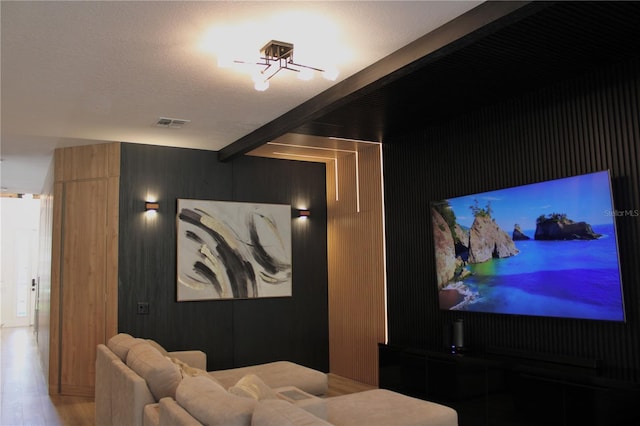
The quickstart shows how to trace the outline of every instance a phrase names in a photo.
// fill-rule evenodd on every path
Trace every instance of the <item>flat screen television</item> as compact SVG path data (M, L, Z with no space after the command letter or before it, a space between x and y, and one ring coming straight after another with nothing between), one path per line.
M442 310L468 311L520 315L618 321L625 321L622 287L610 176L608 170L582 175L447 199L431 203L439 305Z

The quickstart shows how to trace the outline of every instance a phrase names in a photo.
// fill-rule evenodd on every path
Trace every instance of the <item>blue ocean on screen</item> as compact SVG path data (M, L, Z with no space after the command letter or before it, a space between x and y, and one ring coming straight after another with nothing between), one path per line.
M473 275L464 280L464 285L477 296L473 302L456 307L463 310L528 315L579 318L619 321L624 320L623 302L614 225L593 225L594 232L602 234L601 238L593 240L549 241L528 240L515 242L520 252L515 256L467 265ZM533 235L535 231L529 230L524 234Z

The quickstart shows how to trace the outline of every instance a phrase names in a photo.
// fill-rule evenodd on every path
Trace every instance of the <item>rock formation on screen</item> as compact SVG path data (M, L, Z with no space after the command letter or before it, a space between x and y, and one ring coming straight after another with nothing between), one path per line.
M516 224L513 231L512 235L512 239L515 241L524 240L530 240L530 237L524 234L518 224Z
M434 246L436 258L436 265L438 288L439 290L454 277L456 269L456 260L454 244L454 240L450 229L446 222L438 211L432 208L432 220L434 236Z
M536 231L534 236L535 240L592 240L600 238L603 235L594 232L590 224L583 222L576 222L568 218L566 214L554 213L546 216L542 215L537 219Z
M510 236L495 223L489 215L476 215L469 234L469 254L468 263L481 263L489 260L493 258L503 258L515 255L519 252Z

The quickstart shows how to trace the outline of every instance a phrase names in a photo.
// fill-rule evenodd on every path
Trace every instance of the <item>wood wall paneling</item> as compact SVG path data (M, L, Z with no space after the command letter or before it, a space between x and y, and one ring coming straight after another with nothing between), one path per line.
M107 193L108 183L106 179L71 182L65 184L65 206L63 217L63 226L65 230L63 243L61 291L61 352L60 385L62 394L93 396L95 374L95 358L90 362L85 358L95 353L96 345L105 341L105 305L104 300L106 276L106 265Z
M565 356L600 359L609 368L625 371L640 370L640 318L637 313L640 302L640 266L636 260L640 255L640 218L632 213L640 208L639 124L640 108L640 60L632 58L515 98L427 127L423 131L404 135L385 142L384 149L389 317L390 343L433 349L442 348L449 325L458 317L465 319L465 343L481 351L489 346ZM603 170L611 170L615 209L631 213L616 218L627 319L626 323L483 314L470 312L439 311L434 273L434 259L428 204L434 200Z
M38 285L36 307L36 317L34 326L40 361L45 378L49 378L49 361L51 314L51 283L52 261L53 215L54 160L52 160L43 188L40 195L41 202L39 236Z
M53 199L52 259L51 267L50 308L50 334L48 383L50 395L59 393L60 379L60 328L61 324L60 317L61 313L60 294L61 285L63 226L63 213L64 185L61 181L54 184ZM62 164L59 159L61 158L61 151L56 151L54 156L57 171Z
M118 255L119 233L119 198L120 180L118 176L111 175L108 179L107 186L107 207L106 240L107 244L106 263L106 283L108 283L105 287L105 312L104 334L105 343L112 336L117 334L118 324L117 325L118 313Z
M284 135L273 142L251 151L251 155L274 158L307 159L311 161L323 161L326 165L326 191L328 210L327 216L328 230L327 238L329 282L329 339L331 372L374 385L378 384L377 343L385 341L385 265L382 198L381 153L379 145L351 140L330 139L291 133Z
M374 385L378 384L377 344L385 341L384 270L383 220L380 154L380 147L375 145L346 157L341 157L337 163L338 171L338 200L335 199L335 175L329 172L327 181L328 203L329 302L330 352L331 373ZM356 169L356 157L359 164ZM329 166L333 169L335 162ZM356 170L358 179L356 184Z
M109 175L110 144L87 145L79 149L76 147L65 149L65 162L70 161L75 167L65 167L65 180L70 181L105 177Z
M96 345L107 341L107 333L115 328L113 296L117 291L117 273L119 144L103 144L60 149L56 151L55 155L52 252L51 279L51 325L49 355L49 392L69 395L92 396L94 392Z

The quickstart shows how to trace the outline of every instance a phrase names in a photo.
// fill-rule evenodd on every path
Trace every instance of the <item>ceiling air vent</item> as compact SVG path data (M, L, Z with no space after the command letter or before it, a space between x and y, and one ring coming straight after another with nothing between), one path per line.
M184 127L187 124L192 120L178 119L172 118L160 117L155 124L156 127L171 128L176 128L176 129Z

